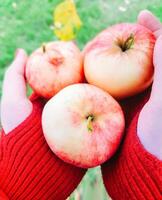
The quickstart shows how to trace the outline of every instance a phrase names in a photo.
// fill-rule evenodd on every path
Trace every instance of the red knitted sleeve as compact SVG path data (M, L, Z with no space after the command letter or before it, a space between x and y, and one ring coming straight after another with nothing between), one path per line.
M145 150L139 139L137 135L137 122L139 114L141 107L136 114L130 124L126 129L125 133L125 137L118 151L112 159L107 163L102 166L102 171L104 183L107 190L109 194L113 200L162 200L162 161L159 160L154 156Z
M30 199L39 200L65 200L77 186L81 180L85 172L85 170L75 167L65 163L55 156L48 146L44 138L41 125L41 116L43 105L44 104L42 100L37 98L33 98L33 110L29 117L7 135L6 136L2 130L0 138L0 199L6 199L5 196L6 196L11 200L32 200Z

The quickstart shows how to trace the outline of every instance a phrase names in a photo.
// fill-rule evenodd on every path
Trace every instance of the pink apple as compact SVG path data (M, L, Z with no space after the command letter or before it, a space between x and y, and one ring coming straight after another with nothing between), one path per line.
M116 150L121 140L123 134L124 124L124 118L122 110L120 106L117 101L106 92L95 86L87 84L75 84L67 87L62 90L58 93L52 98L48 101L44 108L42 116L42 124L44 135L49 146L54 153L60 158L66 162L70 163L77 166L85 168L94 167L104 162L112 156Z
M78 83L82 82L84 78L83 67L83 62L80 50L77 47L74 42L54 41L56 42L50 42L44 45L32 53L28 60L26 68L26 74L27 80L30 85L36 93L46 98L50 98L51 97L58 92L63 88L71 84Z
M155 42L155 38L152 32L146 28L138 24L122 23L124 24L118 24L108 28L95 37L92 41L88 43L84 50L84 68L85 76L88 82L101 88L110 93L114 97L119 99L134 95L146 89L151 83L153 79L153 50Z

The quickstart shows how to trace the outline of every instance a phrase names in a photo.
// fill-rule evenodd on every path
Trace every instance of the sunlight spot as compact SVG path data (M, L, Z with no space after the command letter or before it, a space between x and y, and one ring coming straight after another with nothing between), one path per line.
M52 30L54 30L54 26L52 25L51 25L48 27Z
M125 4L130 4L130 0L125 0Z
M60 29L62 27L62 23L60 22L55 22L54 26L56 27L54 28Z
M16 2L14 2L13 1L12 6L15 10L17 7L17 6Z
M125 7L121 6L119 6L118 9L119 10L122 12L125 12L127 9Z

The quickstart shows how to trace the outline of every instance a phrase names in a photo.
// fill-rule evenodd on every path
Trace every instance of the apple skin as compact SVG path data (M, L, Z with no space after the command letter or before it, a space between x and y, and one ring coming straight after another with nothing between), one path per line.
M83 63L83 58L81 53L75 43L71 41L67 42L61 41L53 41L55 42L50 42L33 52L29 58L26 67L26 77L29 84L32 88L37 94L46 98L50 98L59 91L66 86L76 83L80 83L84 80Z
M101 164L110 158L114 153L117 149L120 143L123 133L125 122L123 113L121 108L117 101L111 96L106 92L99 88L89 84L84 83L80 84L76 84L68 86L55 95L55 96L48 101L44 108L42 116L42 124L44 135L49 146L54 153L60 158L66 162L74 165L79 167L86 168L94 167ZM87 119L91 116L95 117L89 124ZM88 125L91 125L91 130L90 128Z
M120 99L134 95L143 91L152 83L154 70L153 65L153 51L155 42L155 38L152 32L148 29L138 24L122 23L123 24L118 24L108 28L95 37L94 39L87 44L83 51L84 59L84 71L87 82L91 84L95 85L103 89L111 94L115 99ZM130 48L124 51L122 50L121 45L133 34L133 43Z

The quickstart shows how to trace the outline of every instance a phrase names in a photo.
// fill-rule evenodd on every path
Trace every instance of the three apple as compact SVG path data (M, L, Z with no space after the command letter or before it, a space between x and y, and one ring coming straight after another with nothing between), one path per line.
M120 99L134 95L146 89L151 84L153 77L153 50L155 42L155 38L152 32L143 26L136 24L118 24L107 29L102 32L86 45L83 51L83 57L79 50L73 42L51 42L35 51L29 58L26 69L26 76L29 83L36 93L46 98L51 98L44 108L42 119L42 123L44 135L49 146L55 154L66 162L85 168L93 167L101 164L111 157L119 146L122 136L124 128L124 117L120 107L113 97ZM84 74L87 80L89 84L83 84ZM83 72L83 63L84 65L84 73Z

